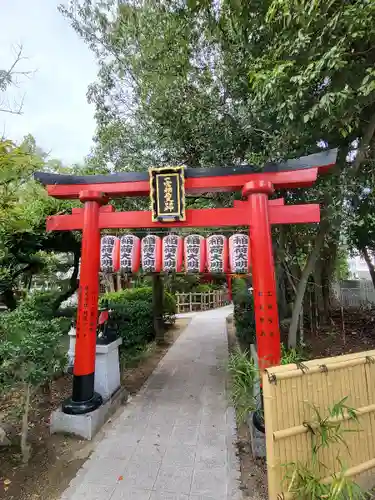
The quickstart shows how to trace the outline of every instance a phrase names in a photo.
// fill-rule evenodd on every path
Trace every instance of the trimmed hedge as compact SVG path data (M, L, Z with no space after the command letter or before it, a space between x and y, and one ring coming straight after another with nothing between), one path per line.
M101 296L100 303L103 307L106 303L113 312L112 316L120 335L123 340L123 347L127 348L144 344L153 340L155 336L153 321L152 287L142 287L138 288L128 289L117 292L111 292ZM176 303L174 298L169 292L164 292L164 302L163 319L165 323L173 323L175 319L176 307Z
M248 349L249 345L256 342L256 337L255 318L253 297L248 288L246 281L242 279L236 279L233 285L234 318L237 336L242 345Z

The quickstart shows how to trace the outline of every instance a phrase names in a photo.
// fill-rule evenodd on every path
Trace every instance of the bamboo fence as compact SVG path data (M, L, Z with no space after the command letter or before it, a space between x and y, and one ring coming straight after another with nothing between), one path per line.
M176 297L177 313L183 313L197 311L203 311L216 308L221 307L228 304L228 294L223 290L214 290L206 292L199 292L177 293L175 295Z
M346 413L338 418L342 423L343 434L345 443L336 443L318 451L318 458L321 463L319 474L323 482L331 482L334 473L340 473L344 465L346 476L354 478L356 482L366 489L372 488L375 483L375 445L375 350L330 358L312 360L298 366L294 364L274 367L264 372L262 380L263 386L266 438L269 500L292 499L293 495L288 492L288 481L286 480L287 464L298 463L311 467L312 447L311 432L306 424L316 421L314 407L318 409L323 418L328 416L328 409L346 397L345 405L356 410L358 422L351 421Z

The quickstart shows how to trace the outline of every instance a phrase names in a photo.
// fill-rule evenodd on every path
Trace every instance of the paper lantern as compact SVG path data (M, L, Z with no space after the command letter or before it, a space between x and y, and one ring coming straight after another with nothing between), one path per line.
M233 235L229 239L229 257L230 269L232 273L245 274L249 273L250 265L250 253L249 236L245 234L238 233Z
M171 234L163 237L162 258L162 267L165 272L181 272L182 268L183 258L183 241L181 237L176 235Z
M211 235L206 239L207 249L207 265L209 273L226 273L228 270L228 241L226 237L222 235Z
M123 235L120 239L120 270L125 273L137 273L140 267L140 262L141 246L140 239L134 235L129 234Z
M103 273L113 273L119 271L119 257L120 243L119 239L115 236L110 235L106 235L101 238L100 259L100 268Z
M147 235L142 239L141 250L142 268L144 272L161 272L162 256L162 243L161 238L155 235Z
M199 235L190 235L185 238L184 242L185 264L185 271L192 273L204 273L206 266L206 242L203 236Z

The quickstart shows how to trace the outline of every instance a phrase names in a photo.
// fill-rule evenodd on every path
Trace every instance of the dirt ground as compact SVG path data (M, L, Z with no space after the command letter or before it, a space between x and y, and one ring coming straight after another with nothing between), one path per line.
M70 376L65 376L52 383L52 390L48 403L42 393L33 398L29 429L29 441L32 450L30 459L27 465L23 467L18 443L20 427L16 425L12 430L15 445L11 447L0 447L0 499L15 500L57 500L81 466L89 456L101 434L90 442L69 436L57 435L49 436L49 419L51 411L60 405L62 400L70 395L72 381ZM178 319L175 325L168 332L168 341L166 346L161 347L153 345L142 358L137 366L123 370L122 375L122 384L130 394L134 394L140 389L190 320L186 319ZM10 400L4 401L0 402L0 411L15 403Z
M322 327L316 332L306 331L305 340L307 344L308 352L308 357L311 359L323 357L331 357L358 352L375 349L375 308L359 309L350 309L338 310L331 313L329 325Z

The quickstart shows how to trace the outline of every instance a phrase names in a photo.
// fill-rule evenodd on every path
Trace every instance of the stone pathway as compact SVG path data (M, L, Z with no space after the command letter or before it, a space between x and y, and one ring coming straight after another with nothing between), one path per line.
M61 500L236 500L242 499L239 488L239 464L235 452L236 429L234 410L228 406L228 396L226 392L226 363L228 354L225 318L231 311L230 306L219 309L196 314L188 326L163 359L145 386L127 406L114 423L107 425L103 438L63 495Z

